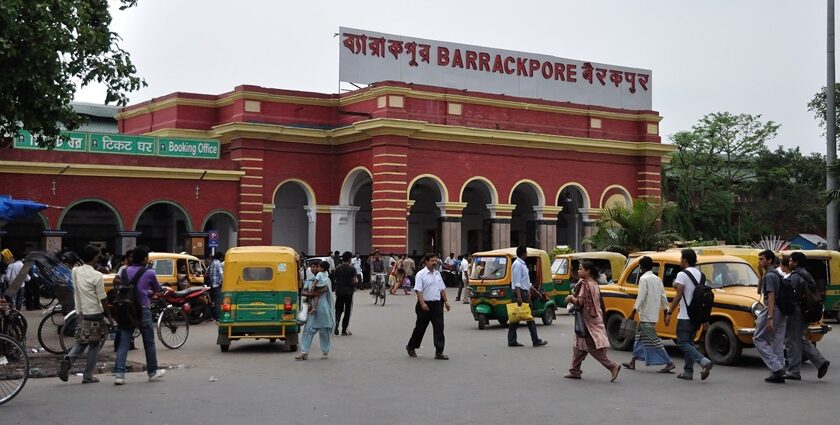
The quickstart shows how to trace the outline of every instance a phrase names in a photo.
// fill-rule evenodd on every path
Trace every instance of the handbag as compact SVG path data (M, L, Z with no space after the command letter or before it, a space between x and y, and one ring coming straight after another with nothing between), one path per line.
M523 322L534 321L533 316L529 304L523 303L520 307L516 302L512 302L506 305L507 313L509 322Z
M574 331L577 336L583 338L589 335L588 330L584 321L583 316L583 312L577 307L574 311Z
M638 324L633 320L627 318L622 321L618 334L619 334L619 338L626 339L631 338L635 338L636 329Z
M309 312L309 303L307 302L303 302L300 304L300 308L297 315L297 319L298 323L302 324L306 322L308 318Z

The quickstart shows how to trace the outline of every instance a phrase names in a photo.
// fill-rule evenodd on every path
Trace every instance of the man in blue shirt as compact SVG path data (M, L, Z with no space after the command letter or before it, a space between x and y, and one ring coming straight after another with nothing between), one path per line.
M212 260L208 268L209 285L211 289L211 297L213 304L212 317L214 321L217 321L219 317L221 287L223 276L223 270L221 261L224 257L223 253L219 252L215 252L212 258Z
M516 251L517 258L512 265L511 285L514 296L518 305L521 306L523 302L530 303L530 290L532 286L529 276L527 265L525 261L527 257L527 247L523 246L519 246ZM543 340L538 337L535 323L532 318L527 324L534 348L546 345L547 341ZM508 343L508 347L520 347L524 345L517 342L517 334L518 322L509 322Z

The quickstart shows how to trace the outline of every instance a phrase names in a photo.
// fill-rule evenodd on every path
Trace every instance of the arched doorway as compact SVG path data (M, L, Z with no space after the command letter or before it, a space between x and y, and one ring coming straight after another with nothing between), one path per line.
M331 231L332 240L331 249L342 251L348 250L368 254L371 250L372 228L372 178L370 172L364 167L357 167L350 172L345 179L340 192L339 207L333 209L333 219Z
M219 247L217 251L223 252L228 249L237 246L237 232L238 228L235 218L230 212L219 210L211 213L205 221L203 228L204 233L215 229L219 234Z
M192 227L188 216L181 206L169 201L157 201L146 206L139 215L134 230L141 233L137 238L137 246L147 246L151 251L162 252L180 252L185 251L185 233L192 231Z
M17 219L0 227L0 231L6 232L1 236L2 240L0 247L9 249L18 256L33 250L38 250L42 248L41 242L47 221L41 213L37 213L22 219Z
M577 251L581 251L584 232L584 217L580 210L589 208L588 203L588 197L584 191L579 187L575 185L568 185L559 192L557 203L562 209L558 216L557 227L557 245L566 245Z
M441 250L440 242L441 228L440 218L442 212L436 204L444 199L443 183L433 177L422 177L414 182L409 189L409 200L414 202L409 209L408 226L408 250L410 255L417 256L427 252L437 252Z
M65 246L79 253L88 244L94 244L111 252L115 252L118 233L122 228L120 218L112 207L99 200L89 200L80 202L67 208L59 221L59 230L66 231L63 242Z
M491 214L486 205L498 203L496 192L492 185L487 181L482 179L473 179L464 186L460 201L467 204L462 212L461 225L461 238L463 250L467 253L472 253L492 249L492 233Z
M291 247L300 252L305 252L309 254L314 254L315 222L316 213L315 208L314 196L308 186L303 181L291 180L280 184L275 191L272 230L272 244Z
M510 242L511 246L525 245L531 247L536 247L540 245L537 239L537 216L534 207L543 206L541 199L541 193L534 184L524 182L516 185L511 195L511 204L516 205L511 215L510 236Z

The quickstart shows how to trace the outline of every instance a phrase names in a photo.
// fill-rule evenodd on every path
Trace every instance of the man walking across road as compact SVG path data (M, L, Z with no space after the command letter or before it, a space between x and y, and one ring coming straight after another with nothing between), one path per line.
M341 257L341 263L336 267L335 274L335 291L336 295L335 306L335 323L334 334L339 335L339 321L341 326L341 335L347 336L352 335L348 329L353 303L353 296L358 282L356 270L349 264L353 254L348 251L343 253ZM342 321L342 315L344 316Z
M86 264L72 269L72 274L74 290L75 308L82 320L77 323L75 335L75 342L68 355L62 360L58 373L59 378L64 382L68 381L68 373L74 362L87 350L87 357L82 382L83 384L100 382L93 374L96 365L101 341L107 336L108 330L104 319L107 318L108 325L113 326L114 322L111 316L104 287L103 275L94 268L99 258L100 250L92 245L87 245L82 252L82 260Z
M527 257L527 246L519 246L516 251L517 259L513 262L511 280L511 285L517 303L519 307L524 303L530 304L531 297L530 293L532 286L530 280L527 266L525 260ZM536 325L533 318L526 322L534 348L546 345L546 341L539 338L537 332ZM511 321L508 325L509 328L507 341L509 347L520 347L524 345L517 341L517 329L520 323Z
M470 290L469 285L469 264L470 256L465 254L462 259L460 264L461 282L455 301L461 300L463 291L463 304L469 304L469 294Z
M818 369L817 379L822 379L827 372L830 362L824 358L815 345L806 338L810 324L803 320L802 306L798 304L787 319L785 334L785 351L787 363L787 371L783 378L790 380L801 380L800 370L803 356ZM792 271L785 284L789 284L796 288L797 294L801 298L803 286L809 282L813 282L813 278L804 266L807 260L805 253L797 251L790 255L789 265Z
M630 315L630 320L634 320L637 310L639 314L639 322L636 329L635 339L632 358L630 362L621 364L627 369L635 371L635 360L643 360L646 366L661 365L666 366L657 373L670 373L676 367L665 349L661 340L656 331L656 327L659 317L660 311L665 310L667 315L668 304L663 284L657 275L652 272L653 262L650 256L643 256L638 263L643 274L639 280L639 289L634 308Z
M698 328L689 318L687 306L691 304L695 287L706 282L701 272L696 268L697 256L694 250L686 248L681 251L681 265L683 270L678 273L674 281L676 293L665 317L665 323L668 327L674 310L679 307L676 330L677 339L676 343L679 349L684 353L685 361L684 370L676 377L685 380L693 380L693 365L696 361L702 368L701 380L707 379L714 364L713 362L698 351L694 343L694 338ZM709 325L703 323L704 327Z
M787 318L781 312L777 305L779 291L782 284L782 277L774 266L776 257L772 251L764 250L759 255L759 267L765 271L760 283L758 291L763 298L765 309L760 312L756 319L756 327L753 339L754 345L762 359L771 371L771 375L765 379L766 382L775 383L785 383L784 375L785 371L784 344Z
M417 297L415 312L417 317L415 327L406 348L409 357L417 357L416 351L420 346L430 321L433 328L433 335L435 350L435 359L442 360L449 360L448 356L443 353L445 344L444 329L444 306L446 311L450 310L444 283L439 271L435 270L437 262L437 256L432 253L426 253L423 259L424 268L416 273L414 290Z

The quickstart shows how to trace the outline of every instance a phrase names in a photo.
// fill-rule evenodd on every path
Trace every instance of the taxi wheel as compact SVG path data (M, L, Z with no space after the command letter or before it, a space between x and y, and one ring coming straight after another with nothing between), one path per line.
M705 345L707 356L714 362L719 364L730 365L734 363L740 357L743 347L739 340L736 337L732 327L727 321L718 321L711 324L705 336Z
M484 314L479 314L477 319L478 321L478 326L479 330L484 330L486 327L488 323L488 319L486 315Z
M620 336L620 330L623 319L622 315L618 313L614 313L608 317L605 325L609 342L612 347L617 350L629 351L632 347L636 338L626 338Z
M224 345L220 345L221 352L228 352L229 350L230 345L228 344L222 344Z
M269 338L269 343L275 343L277 339L275 338Z

